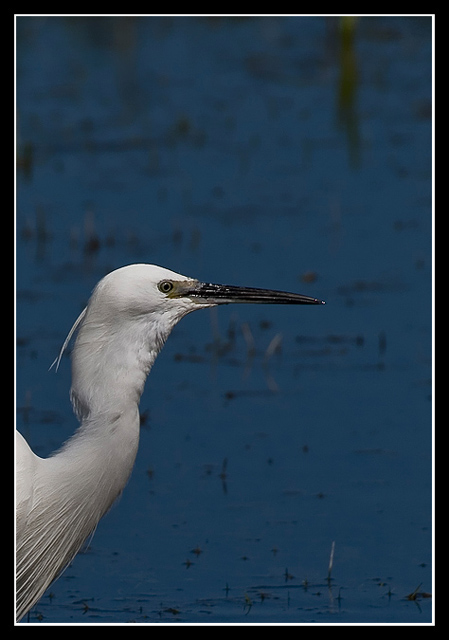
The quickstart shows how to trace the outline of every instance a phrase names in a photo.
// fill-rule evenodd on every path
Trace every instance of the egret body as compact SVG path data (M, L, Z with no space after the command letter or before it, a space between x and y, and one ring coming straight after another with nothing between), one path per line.
M74 410L80 422L78 430L60 449L44 460L34 454L21 434L17 432L16 456L17 620L21 619L39 599L50 584L68 565L126 485L135 461L139 439L139 402L147 376L158 354L176 323L187 314L195 310L227 303L325 304L320 300L298 294L259 289L203 283L154 265L134 264L112 271L97 284L86 307L75 323L59 355L58 363L73 333L78 331L72 354L72 384L70 394Z

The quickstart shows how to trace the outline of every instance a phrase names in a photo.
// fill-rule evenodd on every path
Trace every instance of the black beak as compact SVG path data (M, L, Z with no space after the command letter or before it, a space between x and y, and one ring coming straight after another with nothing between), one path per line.
M322 300L300 294L274 290L227 285L223 285L198 282L188 293L189 298L197 298L215 304L242 303L277 304L310 304L314 305L325 304Z

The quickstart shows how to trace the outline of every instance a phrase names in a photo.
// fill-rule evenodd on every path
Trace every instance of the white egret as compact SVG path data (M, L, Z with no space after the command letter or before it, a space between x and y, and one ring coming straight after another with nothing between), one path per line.
M112 271L97 284L86 307L75 322L59 354L58 363L74 332L78 332L72 355L72 384L70 394L74 410L81 424L77 431L60 449L44 460L34 454L21 434L17 433L16 455L17 619L21 619L39 599L47 588L70 563L88 536L93 533L99 521L125 487L135 461L139 438L139 402L148 373L170 332L180 319L192 311L221 304L240 303L325 304L320 300L298 294L252 288L207 284L154 265L134 264Z

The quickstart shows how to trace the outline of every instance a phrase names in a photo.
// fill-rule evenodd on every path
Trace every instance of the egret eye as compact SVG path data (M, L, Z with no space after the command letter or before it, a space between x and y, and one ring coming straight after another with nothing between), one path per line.
M172 291L173 287L174 286L172 282L165 280L158 284L159 289L162 293L167 294L171 291Z

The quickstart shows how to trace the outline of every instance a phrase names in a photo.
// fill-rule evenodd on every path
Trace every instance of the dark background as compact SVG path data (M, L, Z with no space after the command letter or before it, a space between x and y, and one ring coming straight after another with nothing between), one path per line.
M285 289L326 299L326 307L227 307L190 315L177 326L151 372L143 398L141 444L133 475L120 501L101 523L85 554L80 555L31 612L30 622L430 622L432 601L421 594L431 591L432 425L431 382L432 206L432 18L388 17L289 17L211 18L189 17L17 17L17 425L38 455L47 456L77 428L69 402L70 364L64 357L57 375L49 367L96 282L110 270L132 262L152 262L207 281ZM326 581L332 541L336 542L331 582Z

